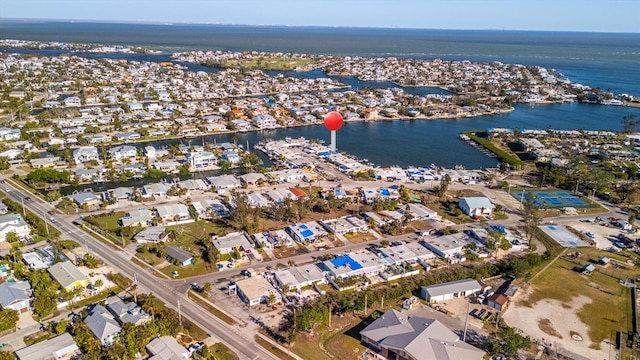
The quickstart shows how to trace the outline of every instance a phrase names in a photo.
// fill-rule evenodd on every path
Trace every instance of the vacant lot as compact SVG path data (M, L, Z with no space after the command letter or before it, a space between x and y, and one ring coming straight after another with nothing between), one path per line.
M595 264L599 256L606 256L625 264L628 259L623 253L615 254L588 248L580 248L581 254L577 259L562 257L536 278L531 285L518 295L505 314L504 318L508 324L522 330L533 337L550 339L564 348L590 358L607 357L608 345L603 344L603 340L612 339L616 331L631 331L631 302L629 289L620 285L618 280L633 278L640 275L640 269L630 266L617 268L612 266L604 267L596 264L596 270L590 275L581 275L576 269L588 263ZM584 340L580 341L572 340L571 333L578 333ZM593 350L603 350L603 355Z

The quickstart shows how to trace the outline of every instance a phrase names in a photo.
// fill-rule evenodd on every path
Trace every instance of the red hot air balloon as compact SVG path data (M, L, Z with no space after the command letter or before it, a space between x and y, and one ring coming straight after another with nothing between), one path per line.
M342 127L344 121L342 116L339 112L333 111L327 114L324 119L324 123L326 128L332 131L336 131Z

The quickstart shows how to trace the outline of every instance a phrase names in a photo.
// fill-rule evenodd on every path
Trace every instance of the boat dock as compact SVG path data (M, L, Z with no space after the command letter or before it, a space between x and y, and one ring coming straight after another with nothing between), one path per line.
M476 149L483 154L489 157L493 158L497 158L497 155L490 151L480 144L468 136L464 134L460 134L459 137L460 139Z

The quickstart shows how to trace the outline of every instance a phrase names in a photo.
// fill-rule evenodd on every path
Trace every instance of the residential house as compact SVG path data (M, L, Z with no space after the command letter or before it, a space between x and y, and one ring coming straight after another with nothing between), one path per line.
M50 157L48 157L33 159L30 160L30 164L32 168L38 169L39 168L49 168L53 167L58 163L60 162L60 157L54 156Z
M141 134L135 131L130 131L128 132L115 134L114 136L114 140L116 141L120 141L129 142L135 140L137 140L141 138Z
M152 320L152 317L144 311L134 302L125 303L117 296L108 297L106 307L120 324L129 323L139 326Z
M181 266L185 266L193 264L194 258L192 254L178 246L171 246L164 249L167 255L171 258L176 260Z
M168 236L169 234L165 227L159 226L150 226L141 231L134 236L132 239L139 243L148 243L152 242L155 243L164 242L168 240Z
M489 199L485 197L464 197L460 199L458 205L465 214L469 216L491 216L495 208L495 205L491 203Z
M222 156L221 159L229 162L232 164L238 164L241 160L241 158L237 151L233 150L227 150L225 151L224 151Z
M8 211L8 207L4 203L0 203L0 214L6 214Z
M68 198L74 201L78 206L83 207L87 207L96 206L100 204L101 202L99 198L95 195L91 193L87 193L83 192L84 193L79 193L73 194L68 196Z
M428 238L422 242L427 248L439 256L447 259L451 263L457 263L465 260L463 247L468 243L466 234L458 233L457 234L447 235L434 238Z
M262 114L254 117L252 119L253 124L257 127L263 129L273 129L278 127L278 125L276 119L272 116L268 114Z
M194 221L191 217L186 205L178 203L171 204L159 205L156 208L158 216L167 224L175 224L192 222Z
M9 141L15 141L20 140L21 133L20 129L15 129L4 127L0 127L0 140Z
M487 299L487 305L490 307L495 309L499 311L504 311L508 305L508 298L504 294L496 293L495 293L488 298Z
M285 230L293 239L299 242L308 243L315 242L318 238L323 237L328 235L321 225L314 221L309 222L300 224L293 224L287 227Z
M308 264L306 265L293 267L275 272L274 278L281 289L298 290L304 287L310 286L318 284L324 284L328 282L323 271L314 264Z
M268 180L267 179L263 174L259 173L249 173L239 176L240 180L245 183L249 185L255 185L260 183L264 183Z
M438 360L460 359L471 360L480 360L484 358L485 352L462 341L459 336L437 320L414 316L391 309L360 331L361 340L365 345L378 351L384 359Z
M262 276L256 276L240 280L236 282L239 297L250 306L262 303L269 304L271 298L273 304L274 303L281 302L281 297L278 291Z
M293 182L308 181L309 178L307 173L301 169L283 169L285 170L280 170L268 172L267 175L269 177L274 181L282 183L287 182Z
M369 226L367 222L358 217L351 215L346 216L335 219L323 220L319 222L329 232L343 235L349 233L353 233L366 232L369 230Z
M77 288L83 288L87 286L89 282L87 277L81 272L78 269L71 261L66 261L53 264L48 270L52 277L60 284L63 289L70 291Z
M20 281L16 282L4 282L0 284L0 305L2 309L11 309L23 313L29 311L31 307L31 302L32 290L28 281Z
M103 346L110 345L115 339L117 335L121 330L120 326L113 315L105 308L101 305L95 305L91 310L89 315L84 320L84 322L88 327L94 336L100 341Z
M219 175L221 176L209 177L208 176L207 180L211 185L214 190L220 193L236 188L238 188L241 186L241 182L237 178L232 175Z
M256 243L264 247L273 248L280 246L293 244L293 239L283 230L276 230L274 231L269 231L258 233L252 235Z
M409 212L414 220L419 220L436 219L440 218L437 212L421 204L417 203L409 203Z
M167 192L171 189L171 185L164 183L152 183L143 186L141 195L143 198L158 197L167 197Z
M199 218L225 218L229 217L229 211L221 201L217 199L203 199L205 200L194 201L190 204L194 209L198 215Z
M218 159L214 153L206 151L191 151L187 156L187 160L192 170L196 171L213 167L217 165Z
M71 334L65 332L65 333L47 340L37 343L15 351L18 360L57 360L72 359L81 354L81 353Z
M135 147L128 145L119 145L121 146L116 146L109 149L106 151L111 159L118 161L125 160L123 159L135 160L137 154L137 150Z
M80 164L86 162L94 160L99 161L99 156L98 149L94 146L83 146L78 148L73 151L73 157L76 164Z
M478 280L474 279L465 279L456 281L421 287L421 297L429 303L435 303L461 297L465 297L482 292L485 287L485 285Z
M119 219L120 224L123 226L139 226L146 227L151 225L152 215L148 209L144 208L138 208L140 209L130 210L128 215Z
M82 106L82 103L80 98L76 96L71 96L66 98L62 101L64 102L65 106L70 107L78 107Z
M233 254L235 250L242 251L246 251L254 248L254 247L248 236L245 232L233 232L221 237L213 236L212 241L213 244L218 250L221 254Z
M0 215L0 242L5 242L8 234L12 232L16 234L20 238L24 238L29 235L30 231L28 224L24 221L21 215L12 213L8 214Z
M170 336L161 336L155 338L145 346L149 355L151 355L147 360L175 360L188 359L191 355L189 351L179 344L177 340Z

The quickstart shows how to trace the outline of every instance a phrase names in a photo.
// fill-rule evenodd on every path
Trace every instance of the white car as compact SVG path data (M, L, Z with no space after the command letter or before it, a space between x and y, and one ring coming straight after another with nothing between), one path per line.
M50 222L52 223L56 223L56 219L52 217L51 219L50 217Z

